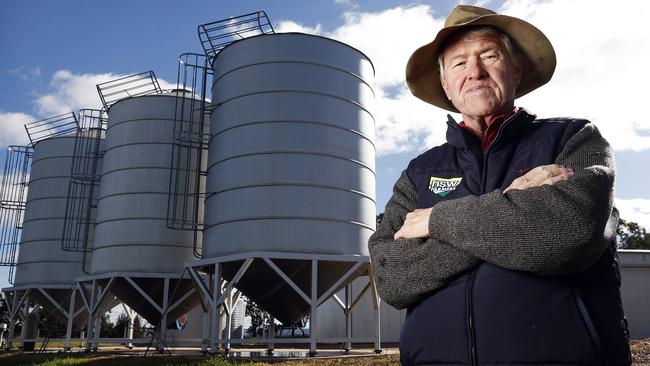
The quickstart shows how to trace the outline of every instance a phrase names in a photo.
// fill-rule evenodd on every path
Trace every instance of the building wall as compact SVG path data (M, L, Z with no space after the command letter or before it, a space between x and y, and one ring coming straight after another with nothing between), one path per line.
M619 259L621 266L622 283L621 290L625 314L629 325L631 338L638 339L650 337L650 250L619 250Z

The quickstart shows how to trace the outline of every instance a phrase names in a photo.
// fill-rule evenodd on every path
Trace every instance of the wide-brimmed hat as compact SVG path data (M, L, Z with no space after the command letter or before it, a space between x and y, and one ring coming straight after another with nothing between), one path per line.
M524 67L522 79L516 90L515 98L518 98L547 83L551 78L554 72L556 64L556 58L554 50L548 38L537 28L528 22L514 17L498 14L488 9L474 6L460 5L454 8L446 19L444 27L438 33L433 41L417 49L409 58L406 68L406 81L413 95L427 102L444 109L455 112L459 112L447 97L441 85L438 64L438 56L447 39L458 30L471 26L491 26L508 35L524 58Z

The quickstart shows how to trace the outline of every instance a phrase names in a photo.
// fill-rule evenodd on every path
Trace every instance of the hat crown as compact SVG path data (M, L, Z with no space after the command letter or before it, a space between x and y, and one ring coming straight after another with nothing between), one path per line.
M466 5L457 5L451 12L447 18L445 22L445 27L466 23L479 17L487 15L495 15L496 13L488 9L483 8L474 6Z

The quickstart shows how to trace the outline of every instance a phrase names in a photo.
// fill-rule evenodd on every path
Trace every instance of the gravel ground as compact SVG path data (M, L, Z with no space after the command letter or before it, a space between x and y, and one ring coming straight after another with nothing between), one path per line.
M631 347L633 359L633 365L638 366L650 366L650 337L643 340L631 340Z

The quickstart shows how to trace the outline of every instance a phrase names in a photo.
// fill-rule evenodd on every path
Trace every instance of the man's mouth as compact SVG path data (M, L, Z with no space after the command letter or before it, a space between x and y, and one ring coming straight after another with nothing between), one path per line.
M473 92L480 91L485 89L489 89L489 86L487 85L475 85L477 86L473 86L468 89L467 92Z

